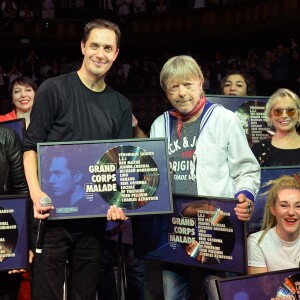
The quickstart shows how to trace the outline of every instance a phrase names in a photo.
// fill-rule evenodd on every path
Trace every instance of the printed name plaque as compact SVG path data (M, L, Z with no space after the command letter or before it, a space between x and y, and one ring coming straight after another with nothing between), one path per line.
M158 138L154 139L139 139L73 142L55 143L38 143L39 176L42 189L52 200L55 209L51 210L49 219L61 219L105 216L110 205L116 205L124 210L127 216L134 215L161 214L173 212L173 204L170 186L169 173L169 167L167 147L165 138Z
M228 271L243 274L246 272L246 241L245 222L239 221L233 209L238 203L238 199L228 198L208 197L180 195L173 194L174 206L174 213L169 215L164 215L140 217L138 216L132 219L133 233L133 239L136 255L141 258L162 261L203 268Z
M245 276L232 277L232 278L217 280L217 284L220 300L250 300L254 299L259 300L296 300L300 299L300 268L295 268L293 269L289 269Z
M28 200L26 195L18 195L16 196L7 195L3 196L0 196L0 271L4 271L16 269L28 269L28 252L29 254L28 245L28 215L27 210Z

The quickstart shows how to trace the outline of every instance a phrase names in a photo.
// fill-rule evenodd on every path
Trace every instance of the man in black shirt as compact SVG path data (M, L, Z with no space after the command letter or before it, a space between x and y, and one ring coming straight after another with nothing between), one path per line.
M96 19L85 26L81 44L83 59L82 65L79 71L47 79L39 88L35 97L35 102L31 114L31 122L25 135L24 146L24 162L25 172L34 208L35 223L32 232L34 242L36 239L38 219L46 219L49 215L48 211L55 208L51 206L45 207L40 206L40 199L46 195L41 189L37 175L37 156L36 149L37 143L50 142L120 139L132 137L131 106L128 100L105 83L105 76L119 53L120 31L117 25L109 21L101 19ZM98 281L98 272L105 229L105 220L100 218L87 219L49 220L45 233L44 248L41 254L36 254L33 264L33 280L32 299L63 300L63 287L65 280L65 267L67 260L69 265L70 285L69 289L72 299L94 300L96 296L96 289ZM107 220L124 220L125 216L122 210L113 205L108 211Z

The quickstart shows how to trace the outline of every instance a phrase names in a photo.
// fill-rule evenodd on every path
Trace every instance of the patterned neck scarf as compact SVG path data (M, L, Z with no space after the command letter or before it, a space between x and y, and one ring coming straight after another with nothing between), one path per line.
M179 139L180 139L182 127L183 127L183 122L185 122L189 120L199 113L200 111L203 107L206 102L206 97L201 97L200 99L194 107L190 112L186 114L182 114L177 110L175 109L171 111L169 111L169 114L174 117L177 118L178 122L177 123L177 134Z

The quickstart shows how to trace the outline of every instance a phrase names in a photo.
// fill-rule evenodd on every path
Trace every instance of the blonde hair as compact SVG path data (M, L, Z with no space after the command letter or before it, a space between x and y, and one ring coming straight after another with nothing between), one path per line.
M294 177L285 175L280 177L275 180L270 180L266 185L266 186L271 185L270 189L266 192L267 196L266 204L265 204L263 221L262 225L261 230L265 230L264 231L260 238L258 242L260 243L267 232L268 230L277 225L276 217L272 214L271 209L273 206L274 208L278 199L278 192L282 190L289 189L295 189L300 190L300 180L297 174L295 174Z
M271 126L272 126L271 115L271 111L275 104L282 99L287 97L293 100L294 100L295 103L298 111L298 117L300 118L299 114L300 104L300 100L298 96L293 92L291 90L284 88L280 88L282 89L279 89L271 95L267 102L264 115L265 115L265 119L268 125ZM299 119L297 125L299 125Z
M204 79L201 69L198 64L191 56L183 55L178 55L180 56L175 56L169 59L164 65L160 73L160 84L163 90L167 90L167 81L171 80L193 79L200 78L203 83Z

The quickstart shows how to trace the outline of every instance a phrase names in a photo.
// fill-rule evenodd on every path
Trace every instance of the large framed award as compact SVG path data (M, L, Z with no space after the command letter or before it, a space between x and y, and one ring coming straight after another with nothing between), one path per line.
M244 129L248 142L250 146L258 142L263 139L270 137L270 129L265 122L264 117L265 106L267 102L268 98L266 97L249 96L245 97L233 96L224 96L208 95L207 98L211 102L220 104L226 108L232 111L236 114L240 121Z
M208 197L180 195L173 194L174 206L174 213L170 215L134 217L132 220L133 230L134 247L136 256L141 258L190 266L245 274L247 258L246 251L246 241L245 222L239 221L233 209L238 203L238 199L228 198Z
M249 221L247 230L249 234L255 232L259 231L262 225L263 218L265 205L266 204L267 190L271 187L268 185L268 181L276 179L284 175L293 176L296 174L300 177L300 166L282 166L278 167L261 167L261 184L260 189L257 195L255 200L254 211L250 221Z
M169 167L167 146L165 137L154 139L139 139L73 142L55 143L44 143L38 144L38 162L40 183L43 191L49 195L55 208L50 213L49 219L58 219L105 216L108 208L114 204L123 209L127 216L134 215L161 214L173 212L173 204L169 176Z
M254 299L261 300L268 299L272 300L287 299L300 299L300 271L299 267L294 269L290 269L245 276L241 276L217 280L217 284L220 300L250 300Z
M28 199L26 195L6 195L4 196L0 196L0 271L16 269L27 269L29 262L28 255L29 251L28 244Z

